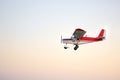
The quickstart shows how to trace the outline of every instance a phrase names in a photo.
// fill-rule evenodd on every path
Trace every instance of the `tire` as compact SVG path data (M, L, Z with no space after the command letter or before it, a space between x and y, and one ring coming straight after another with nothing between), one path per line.
M74 50L77 50L79 47L77 44L74 48Z
M67 49L67 47L64 47L64 49Z

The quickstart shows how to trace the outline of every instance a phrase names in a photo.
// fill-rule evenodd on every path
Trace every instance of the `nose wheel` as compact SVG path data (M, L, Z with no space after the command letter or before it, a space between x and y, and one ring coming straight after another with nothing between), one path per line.
M78 45L75 45L74 50L76 50L80 47Z
M68 49L67 43L64 47L64 49Z
M65 46L64 49L65 49L69 48Z

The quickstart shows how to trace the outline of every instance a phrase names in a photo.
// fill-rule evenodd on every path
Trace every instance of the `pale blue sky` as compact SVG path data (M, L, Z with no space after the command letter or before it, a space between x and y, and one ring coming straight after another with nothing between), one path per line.
M8 76L9 80L11 75L14 79L16 76L21 79L20 77L32 78L35 80L36 78L48 80L72 80L89 79L93 80L99 77L99 78L107 80L115 80L120 79L119 74L120 76L120 57L119 59L120 53L119 46L120 37L119 33L120 27L120 0L0 0L0 57L0 76L6 76L2 78L7 78ZM102 42L85 45L81 45L79 49L76 51L73 50L73 46L71 45L72 48L64 51L63 46L60 42L60 37L61 35L65 36L70 37L76 28L81 28L87 31L88 36L97 36L101 28L105 28L107 32L106 40Z
M24 36L31 37L31 34L37 34L42 36L43 34L46 36L47 36L46 32L51 31L49 34L49 35L54 36L57 32L61 34L62 32L72 28L73 29L77 27L81 27L93 31L91 30L96 30L97 26L98 28L98 29L105 25L105 26L114 27L112 30L114 30L118 29L119 22L120 16L119 17L120 11L119 0L93 0L91 1L87 0L83 1L79 0L41 0L19 0L21 1L15 0L10 0L12 1L6 0L1 0L0 4L1 16L0 14L1 19L1 23L0 25L3 26L2 28L1 30L5 33L11 30L11 32L13 32L15 31L16 35L23 37ZM7 30L9 26L11 29L7 31L6 28L3 28L3 27L7 27ZM54 30L54 31L51 30L55 29Z
M120 18L119 13L120 15L120 9L119 0L91 0L65 0L9 0L1 0L0 3L0 28L1 36L4 36L5 39L14 39L20 40L25 41L23 40L32 41L30 40L36 41L36 40L40 41L45 41L49 43L48 40L49 39L54 45L54 41L59 42L59 37L62 35L66 35L67 33L67 36L72 34L74 30L74 29L79 27L84 29L86 30L88 35L92 36L96 36L99 32L101 28L107 27L109 30L110 31L106 34L111 33L106 37L112 37L117 40L118 38L119 29L120 23L119 25ZM9 37L12 36L11 38L7 38L7 37Z

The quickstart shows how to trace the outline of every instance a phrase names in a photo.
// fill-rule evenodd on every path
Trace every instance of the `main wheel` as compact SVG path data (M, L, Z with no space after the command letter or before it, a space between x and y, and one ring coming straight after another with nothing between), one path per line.
M77 50L79 47L77 44L74 48L74 50Z

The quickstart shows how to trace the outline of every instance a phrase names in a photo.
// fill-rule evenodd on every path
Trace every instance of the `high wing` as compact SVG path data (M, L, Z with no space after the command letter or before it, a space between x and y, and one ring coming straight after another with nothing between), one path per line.
M83 30L78 28L78 29L75 30L72 36L72 38L75 38L73 39L78 40L82 37L83 37L86 32L86 31Z
M66 39L62 39L62 42L66 44L78 44L80 42L80 38L82 38L86 32L85 30L78 28L76 29L75 30L71 38Z

